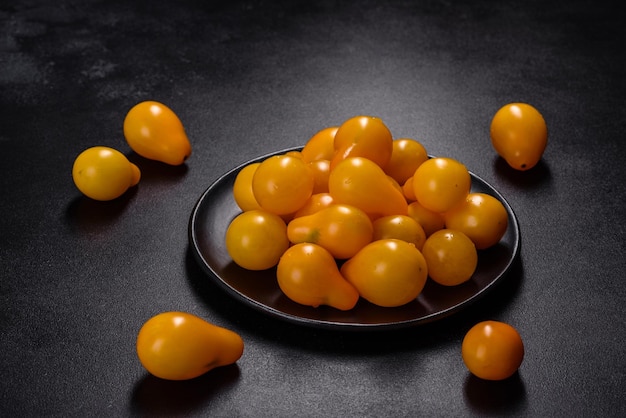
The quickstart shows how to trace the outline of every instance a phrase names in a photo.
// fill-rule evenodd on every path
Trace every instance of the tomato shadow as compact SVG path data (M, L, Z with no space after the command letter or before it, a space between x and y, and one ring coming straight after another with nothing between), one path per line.
M138 185L130 188L121 196L115 199L108 201L98 201L82 195L78 196L70 202L65 211L65 220L69 226L75 228L80 232L91 233L101 231L113 223L122 216L130 203L135 197L138 191Z
M526 408L526 388L518 371L512 377L499 381L491 381L480 379L469 372L464 384L464 389L463 394L465 403L477 414L482 415L514 415L523 412Z
M134 152L131 152L126 155L129 161L136 165L141 170L141 178L140 182L151 183L171 183L176 182L185 177L188 171L188 167L186 163L175 166L167 164L163 162L145 158Z
M161 416L166 415L181 416L194 415L215 397L226 391L236 383L240 376L240 368L234 364L216 368L197 378L183 381L172 381L161 379L148 373L136 383L132 393L129 407L131 413L146 416Z
M517 187L529 190L548 186L552 180L552 176L550 168L546 162L542 159L531 169L524 171L517 170L508 165L508 163L501 156L495 156L493 164L494 170L497 176L505 180L509 183Z

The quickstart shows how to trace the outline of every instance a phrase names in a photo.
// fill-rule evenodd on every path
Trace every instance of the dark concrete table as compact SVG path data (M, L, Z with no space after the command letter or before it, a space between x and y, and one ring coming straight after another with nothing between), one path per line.
M0 8L0 182L1 186L0 303L0 416L123 416L127 415L270 416L468 416L494 413L518 416L626 416L626 363L624 359L626 287L624 282L626 239L623 210L626 193L624 14L608 1L530 2L354 1L213 1L146 1L5 1ZM422 142L430 153L458 158L507 197L519 220L522 242L520 257L510 274L483 300L456 315L429 325L383 333L337 332L300 326L273 319L231 298L202 271L191 254L187 233L190 214L201 193L224 172L259 155L302 144L317 131L362 113L382 117L396 137L412 137ZM239 332L247 346L238 365L215 370L197 380L174 384L148 376L135 355L135 337L145 319L165 310L184 310ZM178 113L192 141L193 154L183 167L170 167L147 161L131 153L122 136L122 121L128 109L141 100L162 100ZM541 165L526 173L511 172L495 154L489 140L489 121L499 107L514 100L532 103L543 113L551 134ZM463 335L475 323L489 318L514 324L524 338L527 355L516 377L491 385L472 377L461 362L460 347ZM96 144L119 148L142 167L141 185L114 202L99 204L81 196L71 181L72 160L84 149Z

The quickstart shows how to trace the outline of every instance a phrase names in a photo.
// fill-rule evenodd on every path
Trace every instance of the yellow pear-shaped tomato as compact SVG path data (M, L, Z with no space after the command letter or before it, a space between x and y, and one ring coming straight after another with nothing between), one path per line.
M302 159L287 155L276 155L263 160L256 170L252 179L253 192L256 200L263 209L279 215L286 215L294 213L301 208L313 193L315 180L312 170Z
M399 239L414 244L417 249L421 250L426 239L425 231L418 222L413 218L407 215L390 215L378 218L373 223L373 240L390 239Z
M307 141L301 152L303 161L310 162L320 160L326 160L330 161L333 157L335 152L334 145L334 140L338 127L328 127L318 132Z
M394 307L403 305L413 300L421 293L427 280L428 268L425 260L421 253L414 245L401 240L393 239L376 240L369 244L342 265L340 272L358 291L363 298L376 305L387 307Z
M417 168L428 159L427 151L421 143L413 139L407 138L401 138L393 141L392 153L389 161L385 168L385 172L399 183L404 184L406 180L413 176Z
M514 169L522 171L528 170L536 165L540 160L547 146L548 132L545 120L539 111L531 105L523 103L510 103L499 109L493 117L490 127L490 133L492 144L497 153Z
M505 207L499 200L492 196L484 193L470 193L465 200L444 215L446 228L461 231L473 241L477 249L485 249L497 244L506 232L508 225L508 214Z
M85 195L95 200L106 201L114 199L125 193L128 188L135 185L139 182L141 174L139 168L128 160L122 153L112 148L99 146L86 149L75 159L72 170L72 177L77 188Z
M393 146L392 134L380 118L369 116L357 116L347 120L340 126L335 135L334 142L335 153L330 164L331 171L343 160L350 157L364 157L374 162L379 166L384 168L390 160Z
M334 204L329 207L310 215L295 218L289 222L287 229L288 239L293 243L299 243L306 242L318 244L330 252L332 256L338 259L346 259L351 257L372 240L373 234L372 222L367 214L358 208L349 205L339 204Z
M163 104L155 101L145 101L136 105L127 113L123 125L124 135L129 146L138 154L148 159L159 161L172 165L181 165L191 154L191 146L183 126L179 118L170 108Z
M443 214L431 211L422 206L419 202L415 201L409 204L408 209L408 215L417 221L422 227L427 237L435 232L444 228L445 226L445 219Z
M185 380L197 377L217 367L233 364L243 355L244 345L242 338L235 332L212 324L194 315L183 312L164 312L153 317L146 322L139 331L136 343L136 348L139 359L148 372L160 378L170 380Z
M359 298L359 293L352 285L343 278L332 255L325 249L317 244L307 243L300 243L289 248L282 256L277 267L277 279L280 288L287 297L297 303L308 306L317 307L321 305L326 305L341 310L350 310L355 306Z
M392 183L382 169L372 161L362 157L350 157L340 162L331 172L329 178L329 192L335 202L355 206L371 215L390 215L407 214L408 208L407 202L401 191Z
M471 183L471 176L465 166L457 160L450 158L440 157L430 159L422 163L415 172L413 176L413 186L416 199L422 206L434 212L442 213L450 209L464 200L470 191Z

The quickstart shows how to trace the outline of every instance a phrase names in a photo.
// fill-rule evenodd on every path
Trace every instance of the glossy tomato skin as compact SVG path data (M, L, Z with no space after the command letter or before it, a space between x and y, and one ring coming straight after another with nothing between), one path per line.
M252 186L252 179L260 163L251 163L242 168L235 178L233 189L233 196L238 207L243 211L262 209L254 197Z
M334 140L338 127L328 127L318 132L309 139L301 151L303 161L307 162L311 162L319 160L326 160L330 161L333 157L335 152L334 144Z
M330 161L321 159L312 161L307 164L313 174L314 184L312 193L315 194L328 192L328 181L330 173Z
M416 201L413 201L408 206L408 215L417 221L422 227L427 237L431 235L435 232L444 228L445 226L445 220L443 214L431 211L425 208Z
M341 203L354 206L371 215L395 215L408 213L408 204L401 190L397 187L377 164L365 157L350 157L341 161L329 174L329 193L336 203Z
M128 160L122 153L112 148L100 146L96 146L85 150L75 158L72 170L72 176L75 184L82 193L95 200L104 201L112 200L124 194L128 188L134 186L139 182L141 174L139 168Z
M421 251L425 241L426 237L424 230L418 222L413 218L407 215L391 215L377 218L372 222L373 230L373 240L390 239L398 239L413 244L417 249Z
M287 225L281 217L263 210L249 210L238 215L231 221L226 231L225 242L228 253L236 264L246 269L255 271L268 269L275 266L283 253L289 246L287 234Z
M413 176L413 183L414 193L417 200L421 205L432 212L443 213L450 209L465 199L470 190L471 184L471 177L466 167L457 160L451 158L441 157L430 159L424 162L418 167Z
M323 209L330 207L334 202L332 196L328 193L319 193L313 194L297 212L293 216L292 220L299 217L313 214Z
M331 172L341 161L351 157L363 157L377 164L379 167L384 168L390 160L393 147L393 140L391 132L380 118L362 115L351 118L340 125L335 135L334 142L335 153L330 163Z
M422 251L423 255L427 262L429 275L433 281L445 286L455 286L464 283L470 279L477 267L478 257L477 251L474 244L469 237L459 231L447 229L442 229L431 234L426 240L423 246Z
M183 312L163 312L151 318L143 325L138 334L136 344L136 350L140 361L147 371L159 378L170 380L188 380L204 374L214 368L235 363L243 355L244 343L240 336L232 331L212 324L194 315Z
M402 240L394 239L380 239L372 242L363 248L354 256L345 262L341 267L341 273L358 291L363 298L376 305L384 307L396 307L404 305L412 301L420 294L424 287L427 279L428 269L426 262L420 251L412 244Z
M539 111L531 105L524 103L510 103L499 109L493 117L490 127L490 133L492 144L497 153L514 169L524 171L531 169L539 162L547 146L548 132L545 120Z
M485 321L477 324L468 331L462 343L462 359L471 373L480 378L487 380L503 380L512 376L518 369L522 363L525 353L523 341L517 330L509 324L497 321Z
M295 213L303 206L313 193L315 185L315 176L313 170L302 159L287 155L275 155L264 160L257 168L252 178L252 189L256 200L264 210L280 215L287 215Z
M176 114L168 107L162 103L154 101L144 101L136 105L127 113L123 125L123 132L129 146L138 154L145 158L162 162L172 165L182 165L191 154L191 145L182 123Z
M372 240L373 234L373 227L369 216L363 211L353 206L340 204L333 204L310 215L297 217L290 221L287 227L287 232L290 242L295 244L305 242L318 244L330 252L335 259L349 259Z
M428 159L428 155L424 146L419 142L410 138L401 138L393 141L391 157L385 168L385 172L393 178L400 184L404 184L410 177L412 177L419 166Z
M408 203L416 201L416 198L413 186L413 176L410 176L401 186L402 192Z
M492 196L484 193L471 193L467 196L466 200L449 211L444 215L446 227L450 229L461 231L469 237L474 243L477 249L485 249L497 244L504 235L508 226L508 214L505 207L499 200Z
M325 305L344 311L354 308L359 298L359 293L340 273L336 262L332 255L325 248L313 243L298 243L286 250L279 262L277 268L277 279L279 287L288 298L297 303L308 306L317 307Z

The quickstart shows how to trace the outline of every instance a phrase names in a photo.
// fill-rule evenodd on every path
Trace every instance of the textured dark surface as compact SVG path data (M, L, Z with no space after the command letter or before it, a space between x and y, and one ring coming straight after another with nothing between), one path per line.
M456 416L494 414L525 416L626 416L625 307L625 233L623 207L626 196L625 106L626 87L624 14L609 2L365 1L272 2L268 1L54 1L4 1L0 7L0 225L0 416L79 416L171 415L232 416ZM340 333L302 328L270 319L231 299L204 276L188 249L187 226L192 208L203 191L223 173L249 159L284 148L301 145L318 130L361 113L381 116L395 136L419 139L430 153L457 158L505 195L520 220L522 253L512 273L488 298L459 315L424 327L385 334ZM148 376L138 361L134 347L137 331L149 317L165 310L185 310L241 333L247 346L237 365L212 371L198 380L174 384ZM130 106L147 99L163 101L178 113L192 141L193 155L184 166L173 168L141 159L129 151L122 134L122 121ZM548 148L540 165L526 173L511 172L492 150L488 134L490 118L500 106L512 101L530 102L542 112L551 131ZM471 325L487 318L514 324L526 342L526 357L518 375L506 382L486 383L470 376L459 357L462 338ZM77 154L91 145L110 145L129 155L143 170L142 183L117 201L99 204L81 196L71 181L71 166Z

